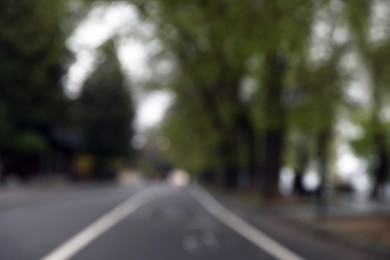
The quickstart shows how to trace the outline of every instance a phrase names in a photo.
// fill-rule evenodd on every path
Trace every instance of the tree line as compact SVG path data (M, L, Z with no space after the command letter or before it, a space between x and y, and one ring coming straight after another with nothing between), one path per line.
M318 194L324 194L330 173L334 171L338 135L336 126L342 121L351 121L361 130L362 134L347 141L354 153L366 160L374 181L372 196L377 197L382 185L388 180L389 164L388 106L390 41L389 34L389 2L365 0L353 1L322 0L270 1L149 1L129 1L136 7L143 18L155 26L156 37L163 47L159 57L171 61L172 69L169 83L162 85L158 81L155 88L166 88L175 94L175 100L162 127L162 133L172 139L172 147L165 155L176 164L195 172L206 174L215 181L230 189L235 188L243 174L248 177L251 184L268 198L277 198L280 171L286 164L295 170L295 187L298 193L302 188L303 175L314 161L321 180ZM351 97L351 83L358 73L365 73L365 79L357 83L365 89L369 102L364 104L361 97ZM356 59L352 69L350 59Z
M1 1L0 6L0 162L1 166L0 173L2 182L6 182L8 177L17 177L25 181L29 181L41 173L63 172L76 178L103 178L112 177L113 170L119 164L125 164L129 156L129 145L132 134L132 121L134 110L128 84L122 72L116 53L115 40L111 40L100 47L100 59L94 71L84 84L79 98L71 99L65 95L63 82L73 58L66 44L68 38L88 11L87 8L72 8L76 2L65 0L56 1L46 0L24 0L20 1Z
M360 0L356 1L324 0L265 1L261 0L226 1L128 0L129 4L136 9L141 20L151 25L154 37L161 49L152 62L168 61L171 68L168 78L162 81L157 75L148 82L148 87L167 90L174 94L174 101L161 126L160 133L170 139L172 146L163 154L171 163L212 180L229 189L236 188L241 177L245 176L250 184L268 198L277 198L280 171L286 164L295 170L295 191L302 190L302 178L314 161L321 179L319 195L326 190L327 179L335 170L336 150L340 136L337 129L341 121L352 122L359 130L360 134L347 140L354 153L367 162L367 168L374 180L373 197L377 197L389 175L388 92L390 61L389 2L385 0ZM113 155L125 154L126 145L119 141L114 145L109 135L94 131L115 123L108 119L109 114L123 123L114 136L128 140L131 136L130 123L133 116L131 100L123 87L118 87L111 100L126 96L123 107L107 105L103 100L109 96L110 85L121 86L123 81L111 43L102 47L111 65L102 62L86 83L80 98L76 103L64 97L61 82L69 55L64 41L84 13L95 5L116 2L108 0L62 1L53 3L48 0L32 1L24 0L17 3L3 1L1 5L0 44L1 55L0 68L0 113L2 157L7 154L42 154L46 146L46 133L48 126L64 124L55 121L66 119L59 112L71 108L71 121L83 135L83 151L94 154L103 165L112 164L113 158L105 149L112 145L117 148ZM351 87L351 81L362 87L363 94ZM22 12L22 8L31 10L27 16ZM107 121L95 121L103 116ZM36 27L26 21L35 21ZM70 6L78 6L77 12ZM358 74L365 75L356 80Z

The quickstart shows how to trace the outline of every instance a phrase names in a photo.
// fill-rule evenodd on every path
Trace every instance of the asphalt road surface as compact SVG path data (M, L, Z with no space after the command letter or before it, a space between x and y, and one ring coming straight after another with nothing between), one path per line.
M297 229L284 227L270 220L238 212L227 204L219 201L197 186L178 187L167 183L161 183L128 187L109 185L21 190L0 194L0 259L8 260L19 259L39 259L50 260L73 259L165 259L169 260L178 259L292 259L364 259L360 253L320 239L303 234Z

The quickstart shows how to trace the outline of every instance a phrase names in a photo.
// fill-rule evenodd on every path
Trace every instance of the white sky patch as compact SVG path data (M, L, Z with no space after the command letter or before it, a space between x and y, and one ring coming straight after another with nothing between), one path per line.
M344 89L344 94L348 100L353 102L357 104L363 105L369 107L371 104L371 97L370 88L371 84L367 70L362 64L364 63L358 55L357 56L356 50L352 50L343 57L341 64L341 69L346 70L343 72L351 75Z
M247 101L248 101L252 98L255 93L258 83L256 79L252 77L245 77L241 82L241 84L239 94L242 100Z
M283 167L280 172L279 189L282 193L283 194L288 195L292 193L293 192L293 188L294 176L295 174L292 168L288 167Z
M131 79L137 81L147 78L151 75L148 74L147 65L148 55L145 49L145 46L138 42L131 40L126 40L128 41L123 41L118 50L119 58L124 69L129 74Z
M77 61L71 66L68 73L66 86L67 88L67 93L71 96L77 96L82 84L91 70L96 59L96 54L95 49L112 36L116 34L120 34L125 32L125 28L130 28L132 23L136 23L137 16L135 10L130 6L126 4L114 4L107 7L96 7L79 26L74 33L68 40L67 45L74 53Z
M334 41L338 44L343 44L347 42L348 38L348 33L347 29L343 26L336 27L333 33L333 37Z
M145 96L143 101L140 104L138 112L136 117L136 123L135 127L140 130L144 130L157 124L161 121L167 109L171 103L173 98L171 94L165 91L157 91Z
M368 93L368 87L361 82L362 81L354 80L346 89L346 94L349 100L356 102L363 105L369 106L371 101L370 97L370 93Z
M103 6L94 8L83 23L82 22L69 41L69 47L74 50L77 50L81 48L96 48L111 36L117 33L124 34L133 26L139 23L136 11L130 5L123 3L116 3L118 4L113 4L107 7Z
M363 131L362 127L349 121L345 118L340 118L337 123L336 128L336 130L340 137L347 139L353 139L358 138L364 135L364 131Z
M353 176L366 174L367 166L366 162L363 159L356 156L351 149L348 143L353 139L361 137L364 133L363 129L359 126L349 121L345 117L341 117L338 121L336 127L336 132L338 133L336 143L337 141L336 154L336 167L338 171L339 175L343 181L349 182L353 180ZM358 190L363 187L358 187L357 190Z
M314 22L312 26L312 33L310 53L311 60L314 62L318 62L319 61L324 60L329 57L331 50L329 45L332 41L330 40L332 31L331 22L329 15L326 9L324 9L319 11Z
M77 53L76 57L76 61L69 69L68 74L66 78L66 92L68 96L72 97L76 97L82 84L93 67L94 61L95 61L94 54L91 50L81 49Z
M137 108L135 126L136 130L140 131L153 126L161 121L168 106L172 98L167 92L155 92L151 94L145 94L139 84L152 76L152 69L149 68L148 61L151 54L155 52L158 46L152 41L147 41L152 38L154 29L152 25L140 22L136 11L131 5L124 3L116 3L108 6L99 6L93 9L68 40L67 44L70 49L75 55L75 62L69 69L67 77L65 79L66 93L73 98L77 96L83 83L94 68L97 54L96 49L112 36L118 37L118 57L127 76L130 80L133 94Z
M339 18L342 11L342 4L339 0L331 1L329 8L324 8L318 11L316 18L312 26L312 31L310 53L312 63L313 62L319 62L328 58L332 53L332 45L339 45L343 44L347 42L349 37L348 30L346 26L343 21Z
M323 21L316 21L314 24L313 29L313 33L312 42L310 50L310 54L311 60L315 62L319 61L324 60L330 55L331 50L329 46L329 37L331 29L330 25L327 22Z
M364 166L362 162L358 157L354 156L352 152L348 149L341 149L339 158L337 162L337 167L340 172L341 176L345 178L346 179L351 175L358 173L364 172L365 167Z
M389 26L390 9L390 5L388 1L388 0L385 1L381 0L376 0L373 6L372 13L373 11L372 20L371 18L370 37L372 42L376 42L379 41L386 39L389 31L388 25Z
M385 122L390 122L390 107L389 105L385 105L385 106L381 112L381 116L380 114L382 120Z
M303 184L307 190L313 191L319 187L320 183L320 177L316 171L314 170L309 169L307 173L303 176Z

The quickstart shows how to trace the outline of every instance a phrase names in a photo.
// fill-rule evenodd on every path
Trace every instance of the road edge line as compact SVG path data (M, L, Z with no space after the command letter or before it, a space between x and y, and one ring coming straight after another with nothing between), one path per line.
M198 186L189 191L191 196L203 207L212 215L231 229L254 244L256 246L261 249L265 251L272 256L278 259L283 260L302 260L305 259L279 243L278 242L262 232L258 229L241 218L225 207L203 189Z

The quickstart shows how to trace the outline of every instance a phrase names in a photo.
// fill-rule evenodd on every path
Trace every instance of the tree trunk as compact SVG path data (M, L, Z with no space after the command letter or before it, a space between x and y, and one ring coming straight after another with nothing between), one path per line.
M266 186L264 191L265 198L270 199L275 198L279 196L279 172L281 168L282 164L282 157L284 150L284 129L271 129L267 130L265 144L266 148L265 165L265 184Z
M331 137L331 127L324 129L318 134L317 140L317 149L318 167L318 171L320 179L320 184L317 191L317 212L320 217L325 217L327 214L327 201L328 179L329 148Z
M385 145L383 136L381 133L377 133L375 137L375 141L377 149L376 155L377 161L377 163L374 170L374 185L371 193L371 197L374 199L378 199L380 196L380 192L382 187L386 181L386 178L389 171L389 155Z
M233 135L230 139L224 138L221 142L218 148L218 155L220 163L222 187L228 190L232 190L237 187L238 179L238 174L239 174L238 170L239 168L237 162L237 149Z
M248 141L248 154L249 152L248 159L248 172L250 180L250 186L253 188L255 188L256 184L257 166L257 161L256 144L254 136L252 136L247 139Z
M306 189L304 188L303 181L304 174L308 165L309 161L309 152L307 144L303 139L302 141L297 148L296 155L297 153L297 165L295 171L295 175L293 185L293 190L295 195L301 196L306 195Z
M376 151L375 152L376 162L374 170L374 185L371 194L371 198L378 199L380 195L380 191L383 185L386 181L386 178L389 171L389 154L385 142L385 134L382 129L383 129L383 124L380 118L380 114L382 110L382 101L379 86L377 82L375 82L373 90L373 98L374 104L372 122L373 127L375 132L374 133L373 141L375 146Z
M229 163L225 165L224 176L225 176L224 180L224 188L226 188L228 190L233 190L237 188L238 178L238 167L232 162Z
M286 68L286 61L276 53L272 52L266 54L265 61L264 86L265 90L265 105L266 129L264 134L265 140L265 157L264 166L265 174L263 191L265 198L272 199L279 196L278 181L279 183L279 173L282 166L282 162L284 149L285 119L285 112L282 99L283 79Z
M241 107L239 112L236 116L235 125L235 129L238 131L244 142L245 149L247 150L247 157L245 161L245 169L250 179L250 184L253 188L255 185L255 180L257 169L257 164L256 143L256 139L254 126L248 113L246 108Z

